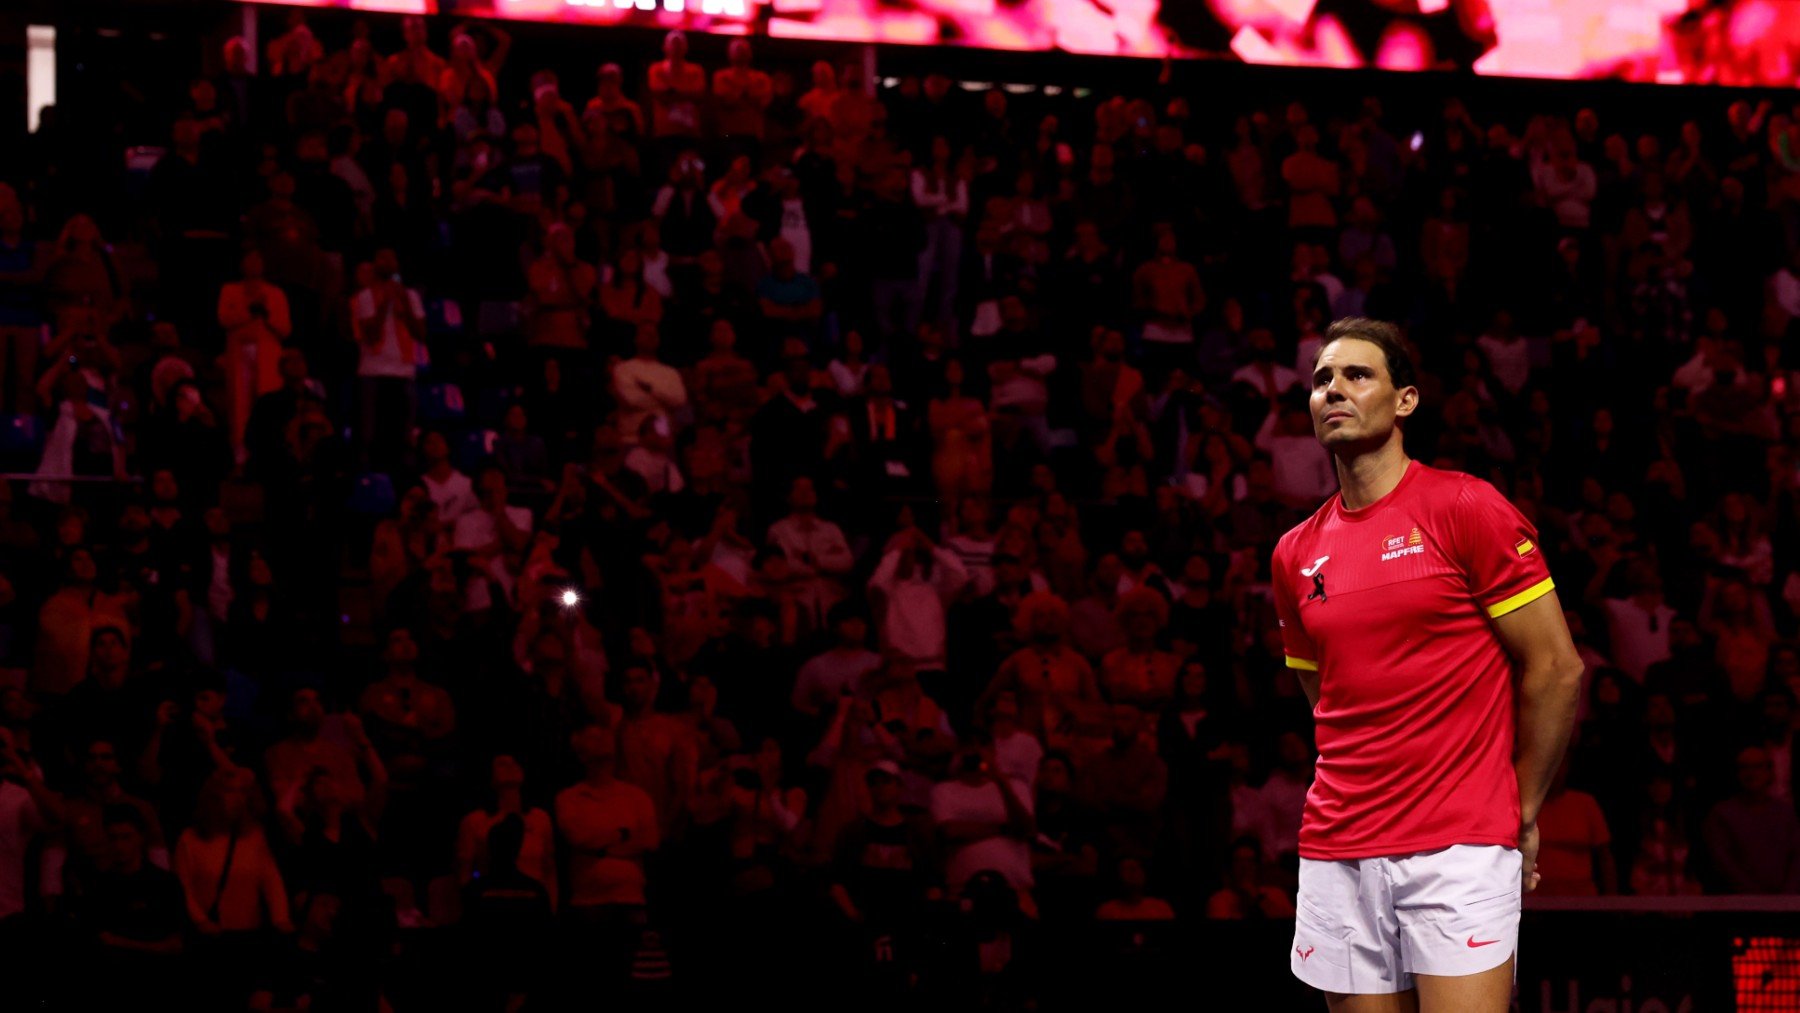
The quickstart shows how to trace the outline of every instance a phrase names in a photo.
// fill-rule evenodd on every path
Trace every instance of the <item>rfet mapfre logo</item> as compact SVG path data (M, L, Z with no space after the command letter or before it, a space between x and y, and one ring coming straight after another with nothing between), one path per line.
M1383 562L1404 556L1424 553L1422 530L1415 525L1408 534L1389 537L1383 542L1381 558Z

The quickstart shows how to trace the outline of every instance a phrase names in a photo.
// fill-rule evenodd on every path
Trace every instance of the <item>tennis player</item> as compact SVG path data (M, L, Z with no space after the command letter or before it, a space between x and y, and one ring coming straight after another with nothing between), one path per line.
M1341 492L1279 541L1272 560L1272 585L1286 656L1313 706L1319 758L1301 829L1298 912L1290 966L1301 980L1325 992L1331 1013L1502 1013L1510 1008L1522 893L1536 887L1537 815L1572 732L1582 672L1534 526L1487 481L1412 461L1403 448L1403 424L1420 406L1412 361L1393 325L1351 317L1332 324L1315 359L1310 404L1316 435L1334 458Z

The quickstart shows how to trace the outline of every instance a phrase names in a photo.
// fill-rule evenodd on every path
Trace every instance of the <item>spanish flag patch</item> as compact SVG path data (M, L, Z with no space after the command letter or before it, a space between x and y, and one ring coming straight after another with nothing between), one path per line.
M1513 546L1520 557L1526 556L1535 550L1535 544L1529 539L1522 539Z

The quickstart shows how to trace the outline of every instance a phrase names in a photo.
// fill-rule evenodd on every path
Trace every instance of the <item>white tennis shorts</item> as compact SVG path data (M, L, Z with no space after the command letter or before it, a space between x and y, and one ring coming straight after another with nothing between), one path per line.
M1497 968L1516 953L1521 909L1521 855L1516 849L1499 846L1458 845L1399 857L1334 861L1301 859L1295 937L1289 960L1294 974L1305 983L1326 992L1342 994L1387 994L1413 989L1413 975L1466 976Z

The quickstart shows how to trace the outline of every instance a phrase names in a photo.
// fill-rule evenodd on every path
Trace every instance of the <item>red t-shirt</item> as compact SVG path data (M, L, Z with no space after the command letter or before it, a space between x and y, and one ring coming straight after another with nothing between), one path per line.
M1515 713L1512 663L1490 621L1539 598L1553 587L1534 526L1486 481L1411 461L1397 488L1376 503L1352 512L1337 495L1279 541L1272 560L1272 587L1288 666L1320 673L1320 698L1314 711L1319 758L1298 841L1302 857L1329 860L1398 856L1460 844L1517 845L1520 803L1514 767Z

